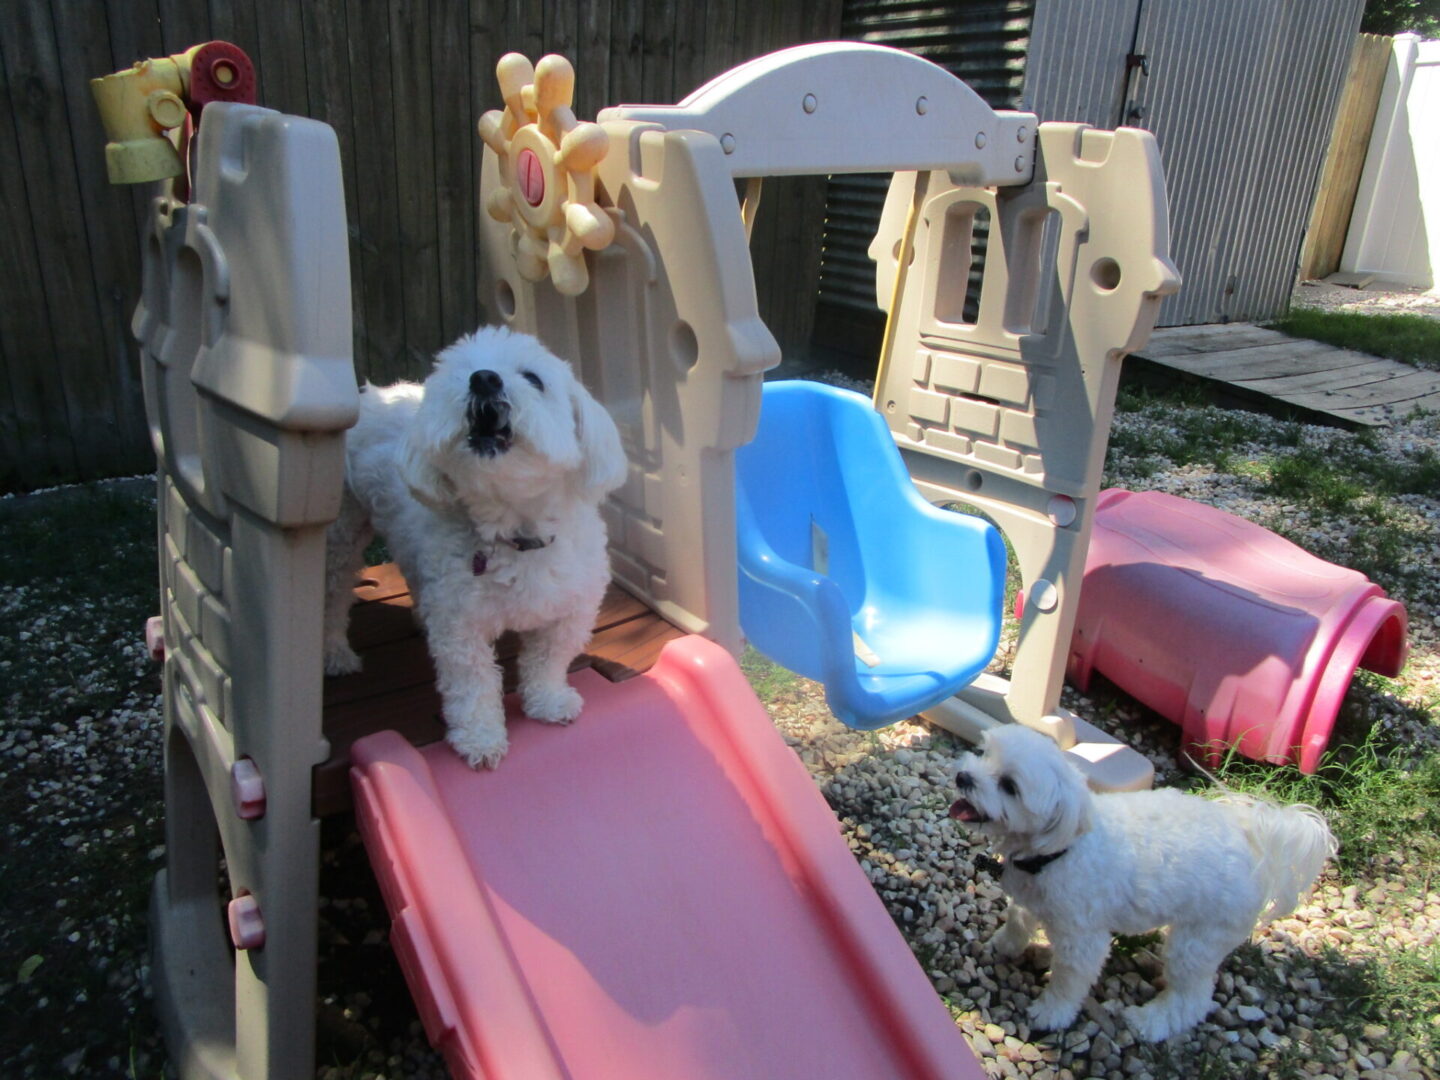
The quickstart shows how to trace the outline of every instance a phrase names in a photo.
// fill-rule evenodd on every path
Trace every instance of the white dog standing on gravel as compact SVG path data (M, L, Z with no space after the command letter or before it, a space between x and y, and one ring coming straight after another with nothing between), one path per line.
M1044 1030L1068 1027L1102 970L1114 934L1138 934L1168 926L1164 955L1165 988L1149 1004L1124 1010L1130 1025L1147 1041L1161 1041L1196 1024L1210 1012L1217 969L1226 956L1249 937L1262 913L1266 923L1291 912L1337 846L1322 816L1310 807L1285 807L1237 794L1209 800L1170 789L1095 795L1051 738L1014 723L990 730L979 754L962 755L956 780L960 795L949 814L989 837L1005 859L999 883L1012 900L1006 922L991 941L998 956L1019 957L1039 927L1046 929L1052 948L1050 981L1028 1012L1033 1025Z
M361 661L346 639L353 581L374 530L380 532L409 584L435 665L450 745L472 766L495 767L507 751L500 670L492 645L506 629L520 632L519 693L527 716L561 724L577 717L583 701L567 680L568 665L587 643L610 576L600 502L626 478L626 460L614 421L575 377L570 367L533 337L500 329L483 329L443 350L426 382L364 388L358 424L348 433L346 490L340 515L329 531L325 655L327 675L359 671Z

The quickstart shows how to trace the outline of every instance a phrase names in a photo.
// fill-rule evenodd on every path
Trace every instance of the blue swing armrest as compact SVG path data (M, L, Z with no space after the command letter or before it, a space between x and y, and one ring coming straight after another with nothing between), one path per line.
M740 585L745 594L743 604L750 617L745 630L751 644L762 653L798 674L832 685L853 667L854 652L849 609L841 589L834 581L812 569L794 564L780 557L762 535L743 494L737 497Z

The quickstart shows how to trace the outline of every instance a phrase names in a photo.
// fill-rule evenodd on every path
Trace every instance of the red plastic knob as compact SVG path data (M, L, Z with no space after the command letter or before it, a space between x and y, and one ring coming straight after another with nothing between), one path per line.
M256 104L256 79L253 64L245 52L229 42L213 41L201 46L194 56L191 67L189 100L191 111L198 118L204 105L217 101Z

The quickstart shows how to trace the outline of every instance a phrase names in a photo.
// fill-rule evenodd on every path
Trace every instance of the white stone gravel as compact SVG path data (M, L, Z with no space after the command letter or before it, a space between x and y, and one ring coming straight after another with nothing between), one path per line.
M1375 314L1416 314L1440 319L1440 290L1429 290L1389 285L1372 285L1361 290L1320 281L1301 282L1292 292L1292 307Z

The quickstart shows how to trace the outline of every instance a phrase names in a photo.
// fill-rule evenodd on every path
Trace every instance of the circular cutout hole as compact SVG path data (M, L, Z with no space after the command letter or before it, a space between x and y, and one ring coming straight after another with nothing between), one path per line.
M982 488L984 480L983 475L977 470L969 470L964 477L964 483L967 489L971 491L978 491Z
M221 60L216 62L212 68L212 74L215 80L221 87L229 88L238 80L238 74L234 66L228 61Z
M698 361L698 341L692 328L687 322L681 321L676 323L670 334L670 347L673 360L681 371L689 371Z
M502 279L496 285L496 303L502 317L507 320L512 319L516 312L516 296L513 288L508 280Z
M1117 262L1109 258L1102 258L1093 264L1091 271L1092 280L1101 289L1108 292L1114 290L1119 284L1121 280L1121 271Z

